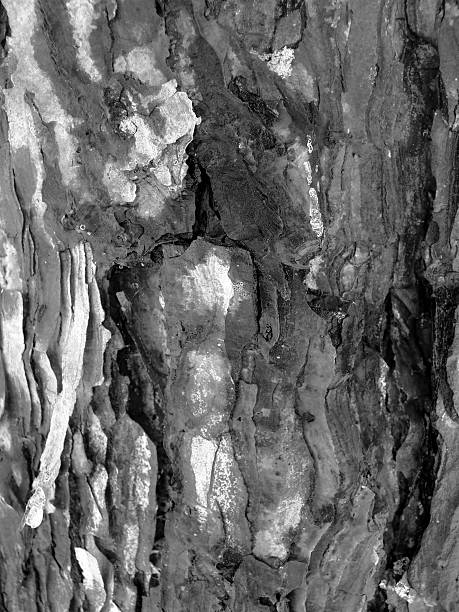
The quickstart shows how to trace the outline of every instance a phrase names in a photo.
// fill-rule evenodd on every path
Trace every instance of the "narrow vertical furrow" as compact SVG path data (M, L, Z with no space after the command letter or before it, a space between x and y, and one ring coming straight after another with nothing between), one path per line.
M143 430L155 446L157 459L157 481L151 484L155 487L156 504L155 523L153 530L154 545L149 553L149 558L153 566L149 585L141 586L142 595L147 595L149 587L160 587L161 555L164 543L167 515L172 503L173 471L165 437L165 394L167 379L167 370L164 366L163 357L156 352L160 348L151 345L153 338L143 334L154 331L148 321L148 311L143 310L136 297L140 292L142 298L150 297L157 300L159 294L150 293L144 294L148 280L148 269L120 269L118 265L109 272L108 298L110 317L119 330L125 346L115 355L120 374L129 378L128 394L126 407L127 413ZM151 389L148 398L147 379ZM143 598L138 597L139 606ZM152 300L149 307L155 306Z

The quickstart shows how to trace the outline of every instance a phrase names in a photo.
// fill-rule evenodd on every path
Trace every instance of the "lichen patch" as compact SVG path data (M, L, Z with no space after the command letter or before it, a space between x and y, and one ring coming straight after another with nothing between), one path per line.
M83 71L95 82L101 81L102 76L92 56L90 41L90 34L97 29L96 22L100 16L101 4L100 0L67 0L66 5L72 30L73 37L76 50L78 63Z
M217 445L213 440L209 440L200 436L196 436L192 439L190 462L194 475L198 518L201 523L205 523L208 515L208 495L211 482L212 468L217 450Z

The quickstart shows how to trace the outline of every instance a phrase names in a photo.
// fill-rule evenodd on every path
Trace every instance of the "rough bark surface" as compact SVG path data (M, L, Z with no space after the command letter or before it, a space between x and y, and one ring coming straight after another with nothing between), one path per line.
M459 610L459 216L459 72L459 2L454 0L1 0L0 11L0 611L195 612L437 612Z

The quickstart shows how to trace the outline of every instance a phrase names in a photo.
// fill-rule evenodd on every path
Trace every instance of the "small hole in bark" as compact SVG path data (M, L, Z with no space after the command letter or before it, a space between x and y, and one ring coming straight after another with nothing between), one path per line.
M266 596L263 596L259 597L258 601L260 605L272 607L274 605L270 598Z
M159 577L159 575L153 574L150 579L150 583L149 584L150 588L154 588L159 586L160 582Z
M154 549L150 554L149 558L150 562L156 566L160 563L161 559L161 553L158 549Z
M269 324L267 324L265 329L264 336L265 340L269 343L272 339L273 335L272 326Z

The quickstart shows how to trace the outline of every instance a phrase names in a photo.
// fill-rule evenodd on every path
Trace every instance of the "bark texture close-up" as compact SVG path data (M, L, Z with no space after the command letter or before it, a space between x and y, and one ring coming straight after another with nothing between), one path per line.
M455 612L459 603L459 0L0 0L0 612Z

